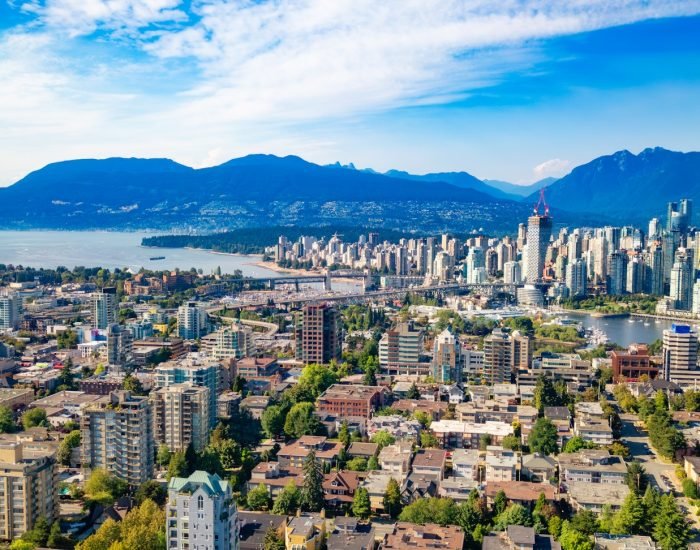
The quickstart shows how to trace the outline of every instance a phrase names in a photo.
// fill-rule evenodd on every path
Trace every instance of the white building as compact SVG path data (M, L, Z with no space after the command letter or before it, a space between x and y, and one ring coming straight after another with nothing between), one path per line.
M206 325L207 315L206 310L195 302L189 302L179 307L177 312L178 332L178 336L187 340L195 340L206 334Z
M5 295L0 295L0 330L11 329L15 329L19 326L21 306L21 298L16 294L12 293Z
M221 479L218 475L196 470L189 478L171 478L168 487L168 498L166 520L166 530L168 542L168 549L187 550L237 550L239 546L239 530L237 509L229 482Z
M115 287L106 287L97 292L92 295L91 299L93 322L93 327L97 329L106 329L111 325L117 323L118 300Z

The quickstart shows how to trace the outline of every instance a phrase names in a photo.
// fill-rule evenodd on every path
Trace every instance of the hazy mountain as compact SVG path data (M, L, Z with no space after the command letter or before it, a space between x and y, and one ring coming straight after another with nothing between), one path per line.
M33 172L12 186L0 190L0 218L4 227L96 228L169 228L182 227L204 229L282 225L356 224L390 228L471 230L481 228L509 228L526 213L526 208L517 202L497 199L472 188L436 181L414 181L349 168L323 167L293 156L249 155L214 167L196 170L165 159L130 159L80 160L55 163Z
M626 150L597 158L586 164L576 167L567 175L550 185L546 192L546 199L552 210L552 214L556 217L556 210L561 209L571 212L591 212L615 218L619 224L634 222L641 223L653 216L663 216L666 210L666 203L688 197L700 205L700 152L681 153L657 147L645 149L637 156ZM529 197L530 201L536 201L538 196L535 192Z
M490 185L470 174L466 172L452 172L430 173L422 175L411 174L407 172L398 170L391 170L384 173L385 176L413 181L419 181L432 184L436 182L441 182L448 183L457 187L465 189L470 189L501 199L518 200L517 196L510 194Z
M522 197L526 197L540 190L541 188L546 187L557 181L557 178L551 177L547 177L527 185L519 185L499 180L494 180L486 179L482 181L489 186L508 194Z

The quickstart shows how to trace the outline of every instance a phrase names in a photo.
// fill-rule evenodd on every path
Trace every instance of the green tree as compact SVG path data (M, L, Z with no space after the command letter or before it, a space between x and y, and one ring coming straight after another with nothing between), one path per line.
M22 535L22 540L29 542L36 546L45 546L50 534L51 525L44 516L40 516L36 521L33 528Z
M556 454L558 450L558 434L556 426L548 418L538 418L533 427L528 439L528 443L531 451L538 452L547 455Z
M507 503L507 498L505 493L502 489L495 494L493 506L494 514L498 516L506 509Z
M127 483L105 470L97 467L90 472L90 476L85 485L85 492L89 499L104 505L109 505L116 501L119 497L125 494L128 488Z
M72 455L73 449L79 447L81 443L81 434L80 430L73 430L60 443L56 456L59 463L65 466L70 466L70 460Z
M4 406L0 406L0 433L11 433L16 430L16 425L14 420L14 416L12 410L8 407Z
M22 539L14 539L9 546L9 550L34 550L37 546L33 543L29 542Z
M414 382L410 387L406 394L406 398L409 399L416 399L414 400L420 399L420 392L417 386Z
M338 432L338 440L343 444L343 448L346 449L348 448L351 442L352 438L349 430L347 421L344 420L342 423L340 428Z
M644 508L639 497L636 492L631 491L626 498L622 506L613 519L612 530L612 534L634 534L643 532L645 523L647 520Z
M659 510L657 515L653 532L653 536L662 550L672 550L686 548L690 539L690 528L688 522L678 507L678 506L672 494L661 496L659 503Z
M369 460L367 462L367 469L368 471L373 470L377 470L381 469L376 456L371 456Z
M63 364L59 375L59 379L60 385L67 390L73 390L75 386L74 376L72 372L73 364L69 357Z
M250 510L259 511L263 511L267 510L271 507L272 503L266 484L260 484L247 494L247 506Z
M50 531L49 536L46 542L46 547L54 549L65 549L72 548L73 544L71 540L68 536L62 534L59 521L54 521L51 527Z
M170 462L172 454L166 444L161 444L158 448L156 459L156 462L162 467L167 466Z
M283 515L294 515L301 505L301 493L296 485L294 481L290 481L279 494L276 499L272 511L274 514Z
M431 523L435 523L441 525L456 525L460 515L459 509L453 500L448 498L431 497L419 499L404 507L399 516L399 520L407 522L420 524Z
M271 405L264 410L261 417L261 421L262 429L269 438L275 438L280 436L284 432L285 418L285 413L281 406L277 405Z
M189 474L189 468L184 452L176 452L172 454L167 470L167 479L169 480L175 477L187 477Z
M396 479L390 477L383 499L383 503L384 511L392 518L397 518L401 512L402 505L400 487Z
M422 431L420 435L421 448L438 448L440 445L439 441L436 436L431 433L432 432Z
M575 453L582 449L594 449L598 446L589 441L585 440L579 436L575 436L567 441L562 451L564 453Z
M362 519L367 519L371 513L371 508L369 494L366 488L360 486L356 490L353 498L352 509L353 515Z
M298 438L304 435L314 435L320 430L320 422L318 418L314 413L314 407L313 403L303 402L294 405L287 415L284 426L284 431L289 437Z
M22 424L25 430L27 430L31 428L40 426L44 427L48 425L47 414L45 410L41 408L33 408L26 411L22 416Z
M374 434L371 438L371 442L376 443L379 447L380 450L386 446L394 444L396 440L394 436L390 434L387 430L380 430Z
M346 462L346 469L351 471L362 472L367 471L367 460L363 457L356 457Z
M495 523L495 529L501 531L505 530L510 525L532 526L532 517L529 511L523 506L519 504L510 504L504 511L497 516Z
M545 407L556 406L561 404L559 397L550 378L541 374L538 377L534 392L534 405L542 415Z
M312 449L303 460L302 467L304 478L301 494L301 503L304 509L314 512L319 511L323 505L324 499L322 486L323 478L323 473L321 463L316 457L315 453Z
M363 384L370 386L377 386L377 381L376 374L377 368L373 365L368 365L363 376Z
M134 395L144 395L145 393L141 381L130 373L128 373L124 378L122 382L122 389L128 391Z
M647 482L646 471L639 461L634 461L627 464L627 472L625 478L625 480L630 490L640 494L645 490Z
M312 364L305 366L298 382L310 388L313 394L317 397L333 384L337 383L339 379L336 373L328 366L316 364Z
M580 532L573 527L570 522L565 520L562 524L559 540L563 550L594 550L594 543L588 536Z
M271 526L266 532L263 544L263 550L285 550L285 542L276 530Z
M687 478L682 481L682 488L684 496L693 499L698 499L698 491L696 483L690 478Z
M571 527L588 536L592 535L597 532L599 527L597 515L593 512L589 510L580 510L571 518Z
M139 486L135 494L135 498L137 505L143 504L146 500L150 500L159 505L160 506L164 506L167 496L167 491L164 485L155 480L147 480Z
M515 450L519 450L520 446L520 439L514 435L507 435L502 439L501 445L506 449Z

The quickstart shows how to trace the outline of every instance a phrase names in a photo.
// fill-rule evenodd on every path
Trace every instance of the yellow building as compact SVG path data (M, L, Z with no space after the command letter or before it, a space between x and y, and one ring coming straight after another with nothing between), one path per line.
M55 454L55 447L28 442L10 441L0 441L0 540L14 540L33 528L38 518L44 517L51 522L58 516L58 484Z
M294 518L285 526L285 544L286 550L320 550L325 540L325 519L324 514L303 514Z

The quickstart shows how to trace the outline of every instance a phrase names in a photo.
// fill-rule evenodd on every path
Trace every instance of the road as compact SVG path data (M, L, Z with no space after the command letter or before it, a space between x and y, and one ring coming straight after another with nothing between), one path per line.
M637 460L643 465L650 479L650 483L662 493L673 492L679 505L684 511L687 518L691 521L695 536L695 542L700 541L700 521L688 499L682 495L682 489L678 480L675 475L675 464L663 462L655 453L651 446L647 433L635 426L634 422L639 419L635 414L624 413L620 415L622 423L621 439L625 442L630 450L630 456L628 461Z

